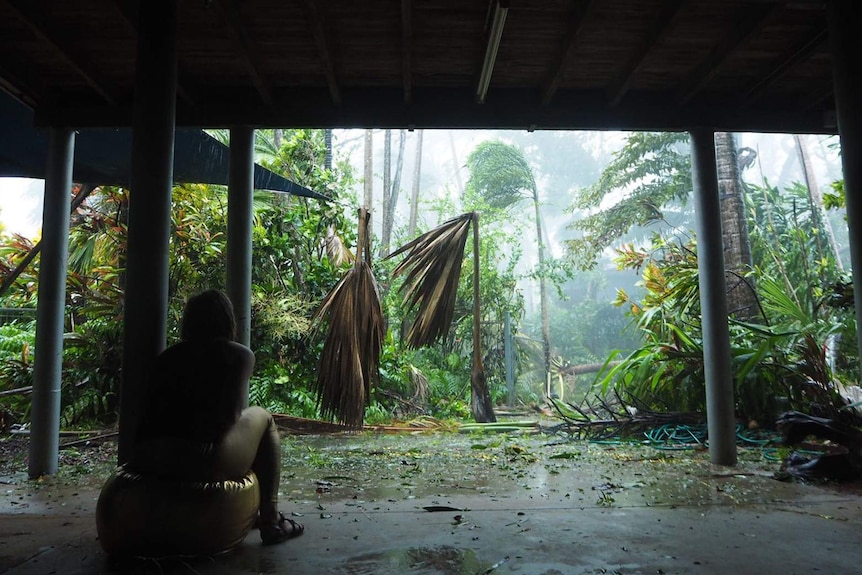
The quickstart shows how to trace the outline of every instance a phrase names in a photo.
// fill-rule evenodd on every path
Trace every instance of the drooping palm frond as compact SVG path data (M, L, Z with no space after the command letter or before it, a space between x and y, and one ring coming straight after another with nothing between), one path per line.
M316 383L317 399L323 416L351 427L362 427L365 406L370 395L371 385L377 381L379 374L379 361L385 329L378 288L368 259L370 252L367 238L368 214L364 208L360 213L359 252L366 254L366 259L357 258L353 266L327 295L313 318L315 329L319 329L326 317L328 330L320 360Z
M452 219L411 241L389 255L387 259L406 252L407 254L393 271L393 278L405 273L405 280L401 288L405 304L409 312L418 306L417 316L407 335L407 346L418 348L435 342L450 330L453 317L465 246L475 214L467 213Z
M430 382L427 376L418 368L410 364L409 369L409 376L414 388L413 400L426 401L429 391Z
M387 257L393 257L407 251L406 256L393 271L393 278L406 273L401 289L408 312L418 305L417 317L407 335L407 345L414 348L432 344L449 331L451 327L466 242L472 225L474 242L473 267L473 361L471 373L471 404L474 417L478 423L496 421L489 393L482 360L480 328L479 269L478 213L472 212L457 217L426 233L398 249Z
M336 232L333 225L327 228L323 243L325 252L329 260L334 266L338 267L355 262L355 257L348 247L344 243L340 236Z

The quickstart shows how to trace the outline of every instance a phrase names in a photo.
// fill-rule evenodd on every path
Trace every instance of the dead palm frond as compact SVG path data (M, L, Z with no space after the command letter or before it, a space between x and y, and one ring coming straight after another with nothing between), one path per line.
M457 217L426 233L398 249L387 257L391 257L407 252L406 256L393 271L393 278L406 273L405 280L401 288L408 312L418 305L417 317L407 335L407 345L414 348L432 344L446 334L451 327L466 242L472 225L474 237L473 274L473 363L471 373L471 404L474 417L478 422L496 421L489 393L482 360L480 326L478 213L472 212Z
M418 368L410 364L409 369L410 380L414 387L413 400L417 400L422 402L426 401L429 390L429 381L427 376Z
M406 252L407 254L393 271L393 278L405 273L405 280L401 289L408 313L418 306L417 316L407 334L407 345L415 349L433 343L450 331L456 301L457 291L464 255L464 251L474 214L467 213L450 220L411 241L389 255L387 259Z
M342 267L343 265L355 262L355 257L339 236L335 231L334 226L329 226L323 241L325 252L330 262L337 267Z
M363 208L360 213L359 252L365 251L366 259L357 258L353 266L327 295L313 318L315 329L320 328L325 317L328 321L328 330L320 360L316 384L318 404L324 417L352 427L362 427L365 406L369 397L372 384L377 381L380 355L385 330L384 321L377 284L372 272L370 262L370 248L367 244L368 212Z

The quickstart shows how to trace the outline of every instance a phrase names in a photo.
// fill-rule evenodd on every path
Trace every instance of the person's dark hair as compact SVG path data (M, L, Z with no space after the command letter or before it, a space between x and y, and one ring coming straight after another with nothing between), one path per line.
M207 290L191 297L187 301L184 309L181 330L181 339L185 341L195 340L225 338L233 341L236 336L236 323L232 304L226 294L219 290Z

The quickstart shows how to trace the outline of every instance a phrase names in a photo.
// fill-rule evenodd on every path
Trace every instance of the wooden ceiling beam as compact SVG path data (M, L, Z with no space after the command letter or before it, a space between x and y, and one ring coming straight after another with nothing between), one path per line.
M612 126L618 130L684 131L696 126L708 125L719 131L754 131L792 133L835 133L835 128L823 121L832 107L825 105L799 110L799 101L787 98L743 109L694 101L690 106L678 107L673 100L674 92L640 93L614 108L607 108L604 91L559 89L554 99L555 106L542 106L534 89L497 87L492 98L481 104L476 102L472 89L414 87L412 104L404 104L402 86L394 85L387 88L367 88L345 91L343 105L336 107L331 103L326 86L314 88L294 88L277 92L277 105L271 108L259 106L259 98L254 91L219 92L209 99L205 108L177 109L177 126L206 126L217 128L241 124L257 127L290 126L301 128L397 128L488 129L547 130L554 129L599 130ZM59 121L82 127L130 125L134 108L101 106L92 107L70 106L58 101L56 109L42 106L37 110L36 122L43 125Z
M743 96L741 105L747 106L764 95L770 87L793 68L809 58L828 41L827 30L823 28L815 31L804 41L793 49L790 53L786 55L767 73L761 76L759 81Z
M700 92L717 73L721 66L728 56L748 39L761 29L767 19L778 7L780 3L766 3L745 7L745 13L736 20L729 31L700 64L688 80L685 88L680 91L677 100L677 105L686 105Z
M269 83L262 74L257 63L257 58L248 34L243 24L237 0L218 0L214 2L218 7L223 21L227 26L254 86L264 103L271 108L274 104L273 92Z
M337 106L341 104L341 95L339 85L335 71L330 45L328 32L325 23L324 18L320 12L317 0L306 0L307 10L315 42L321 62L328 87L333 104Z
M608 92L608 107L616 107L626 94L635 75L653 48L663 40L675 26L684 0L664 0L659 11L655 15L647 31L623 68L613 82Z
M117 99L110 89L105 88L105 82L99 79L91 64L87 62L74 48L74 34L65 35L73 41L63 40L64 36L59 31L52 29L42 12L29 0L0 0L14 13L16 17L30 29L44 44L49 46L107 103L113 105L117 104Z
M402 0L401 6L402 24L402 77L404 93L404 100L408 105L412 100L412 59L414 39L413 22L413 4L412 0Z
M803 99L800 105L800 109L807 112L807 111L815 109L827 109L830 113L834 114L834 110L835 106L834 101L834 89L827 89L808 93L808 96Z
M542 91L542 106L548 106L562 82L573 55L578 44L579 36L592 4L592 0L576 2L569 19L569 24L565 38L560 47L555 64L551 69Z
M40 101L40 98L29 82L9 70L0 63L0 90L3 90L14 98L32 109L36 109Z

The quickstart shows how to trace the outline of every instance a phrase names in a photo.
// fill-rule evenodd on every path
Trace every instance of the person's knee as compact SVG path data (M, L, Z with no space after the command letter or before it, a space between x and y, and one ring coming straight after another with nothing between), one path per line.
M242 410L241 417L242 418L257 420L271 420L272 416L269 411L259 406L250 406Z

